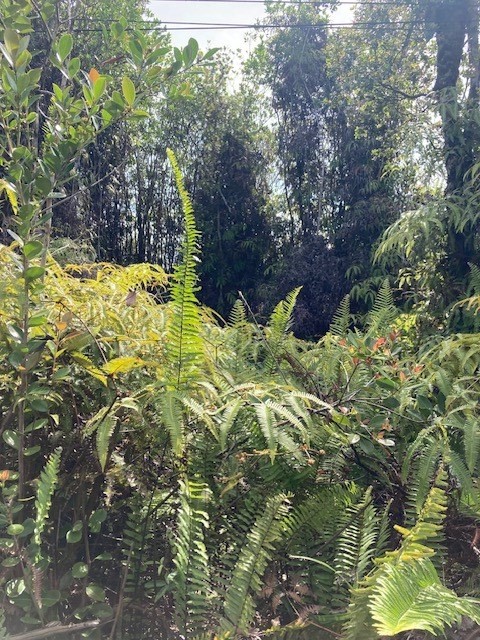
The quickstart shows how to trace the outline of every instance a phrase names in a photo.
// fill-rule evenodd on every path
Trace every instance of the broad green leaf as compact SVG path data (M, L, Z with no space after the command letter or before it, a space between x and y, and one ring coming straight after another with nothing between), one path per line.
M23 250L25 257L29 260L34 258L41 254L43 247L42 243L34 240L35 241L30 241L24 245Z
M6 443L7 444L11 447L15 449L18 449L19 443L19 437L17 433L11 430L5 430L2 435L3 438Z
M99 532L101 524L104 522L107 516L107 511L104 509L98 509L93 512L89 519L89 527L92 532Z
M24 528L22 524L12 524L7 528L7 532L9 535L16 536L20 535L23 532Z
M6 49L11 54L12 58L15 58L15 55L19 48L20 40L18 32L7 27L4 31L3 36Z
M79 58L74 58L69 61L68 66L68 74L70 78L74 78L78 73L79 72L81 67L81 63Z
M135 87L131 79L126 76L124 76L122 80L122 91L126 102L130 107L134 104L136 96L136 92Z
M96 584L92 583L86 587L86 593L89 598L95 601L99 602L103 602L105 599L105 592L103 588Z
M66 33L61 36L57 46L58 55L62 63L66 59L71 52L73 47L73 39L71 34Z
M0 196L4 191L8 200L14 212L17 213L18 209L18 203L16 190L14 186L9 182L3 179L0 179Z
M61 592L57 590L48 590L42 592L41 599L43 608L48 608L53 606L59 602L61 598Z
M31 282L35 280L36 279L43 277L45 273L45 269L43 267L37 266L33 266L27 268L24 274L24 277L27 282Z
M87 564L82 562L77 562L79 563L74 564L72 568L72 576L77 579L80 579L85 577L88 575L89 569Z
M66 537L67 542L71 544L77 543L81 540L83 533L83 523L80 521L76 521L71 529L67 532Z
M94 99L97 100L102 96L105 90L106 86L107 78L104 76L99 76L93 85L93 91L92 89Z

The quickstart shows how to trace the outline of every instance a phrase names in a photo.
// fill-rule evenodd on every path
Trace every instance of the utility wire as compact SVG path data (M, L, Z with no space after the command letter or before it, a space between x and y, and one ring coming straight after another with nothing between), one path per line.
M422 24L430 22L423 20L414 21L410 20L400 21L370 21L350 23L331 23L327 22L309 23L279 24L261 23L263 24L231 23L203 22L177 21L156 19L145 19L143 20L128 20L128 24L157 25L165 25L170 24L186 26L188 25L199 26L232 27L250 28L251 27L261 27L265 28L282 26L286 28L305 27L318 27L325 28L331 26L345 26L366 25L370 26L383 25L401 25ZM105 19L93 20L90 18L82 18L80 17L75 19L76 22L85 22L93 24L109 24L118 22L117 20L111 19ZM439 22L435 20L435 25ZM190 0L181 0L186 2Z
M268 27L261 25L240 25L218 26L189 26L176 27L178 26L159 28L139 28L138 31L159 32L182 31L201 31L224 30L248 30L252 29L255 30L273 28L288 28L288 26L282 25L269 25ZM354 25L334 25L333 28L337 30L345 29L358 30L368 30L364 27L358 27ZM75 33L83 33L102 32L102 29L96 28L81 28L71 30ZM317 28L319 25L294 25L297 26L312 28ZM393 30L391 27L384 27Z
M347 28L350 29L365 29L376 26L394 28L400 28L411 25L420 24L425 24L425 21L376 21L349 23L318 23L314 24L310 23L284 24L243 24L203 22L194 22L172 21L167 20L163 21L151 21L151 24L161 24L165 26L161 27L141 27L137 30L144 31L203 30L220 29L228 30L235 29L255 29L286 28L339 29ZM92 28L82 27L73 30L76 32L99 32L103 29L97 28ZM93 24L103 23L107 24L112 21L102 20L96 20ZM147 24L142 21L141 24Z
M351 23L331 23L327 22L309 23L279 24L224 23L216 22L178 21L157 19L159 20L128 20L128 24L142 24L165 25L169 24L186 26L190 25L197 26L207 26L249 28L258 27L262 28L279 27L295 28L298 27L315 27L326 28L330 26L353 26L358 25L362 26L393 25L401 25L422 24L426 21L371 21ZM115 23L118 21L111 19L92 20L87 18L79 18L78 20L91 22L93 24L103 23L108 24Z
M190 2L192 3L197 2L222 3L227 4L232 3L255 4L264 4L272 6L279 5L316 5L330 5L334 6L349 5L367 5L382 6L386 5L397 6L412 6L418 4L413 1L404 0L396 2L389 0L382 1L374 0L370 1L366 0L340 0L336 3L335 0L258 0L150 0L150 2L166 2L175 3Z

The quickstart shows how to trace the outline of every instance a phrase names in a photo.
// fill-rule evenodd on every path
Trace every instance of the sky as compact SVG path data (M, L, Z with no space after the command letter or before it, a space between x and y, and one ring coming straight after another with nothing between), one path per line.
M265 15L263 3L246 3L212 0L150 0L150 9L154 14L156 19L166 22L170 21L181 22L197 22L237 24L254 24ZM186 45L190 37L195 38L199 43L201 49L205 50L212 47L227 47L232 50L241 49L244 56L248 54L252 43L246 42L246 35L253 32L244 29L218 30L207 30L172 31L173 45L181 47ZM342 5L338 9L332 20L339 22L350 22L352 18L352 5Z

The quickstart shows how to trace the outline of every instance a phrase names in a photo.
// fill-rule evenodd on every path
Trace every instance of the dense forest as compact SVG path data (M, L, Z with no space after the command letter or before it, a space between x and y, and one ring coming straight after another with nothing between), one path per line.
M451 638L473 640L480 638L480 10L478 0L367 0L356 3L352 24L336 23L336 2L269 0L245 59L228 49L201 49L194 38L180 49L142 0L0 0L0 639L185 640L358 640Z

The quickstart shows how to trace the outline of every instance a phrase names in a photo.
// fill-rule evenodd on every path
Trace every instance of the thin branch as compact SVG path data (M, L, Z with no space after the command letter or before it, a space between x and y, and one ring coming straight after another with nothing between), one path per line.
M118 605L116 613L109 638L109 640L114 640L116 636L117 629L121 621L124 605L124 595L129 572L131 559L133 550L133 541L129 550L129 551L125 566L120 589Z
M88 629L96 628L100 626L111 622L111 620L102 621L98 620L93 620L81 623L65 625L57 624L45 627L45 628L34 630L28 633L10 636L10 640L38 640L42 638L46 638L48 639L56 635L69 634Z
M425 97L430 95L433 91L424 92L416 94L409 94L388 84L381 82L376 83L385 89L397 94L404 98L411 100L415 100L421 97Z

